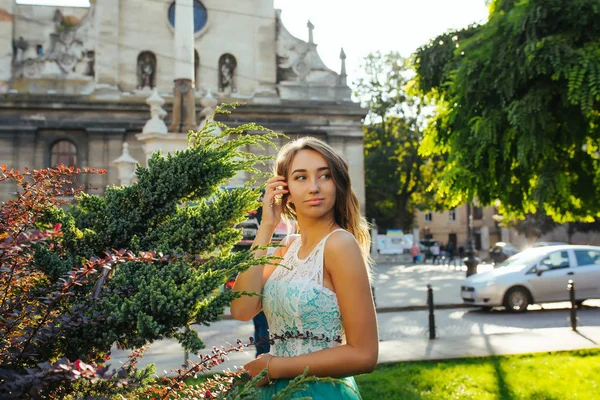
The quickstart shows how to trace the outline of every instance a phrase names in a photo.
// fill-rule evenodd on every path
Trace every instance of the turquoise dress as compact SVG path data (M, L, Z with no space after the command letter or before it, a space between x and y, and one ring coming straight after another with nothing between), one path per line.
M302 242L300 236L296 234L281 263L272 274L265 284L263 292L263 310L267 318L271 337L283 336L287 333L310 332L312 338L283 340L275 338L275 342L271 347L270 354L279 357L290 357L307 354L317 351L338 346L344 342L345 336L336 294L323 285L323 253L326 240L334 232L340 230L350 234L341 228L325 236L305 259L300 259L297 254ZM361 399L359 392L353 377L346 377L337 382L309 382L307 389L293 394L291 398L311 397L315 400L346 399ZM291 379L277 379L270 385L261 387L261 399L270 399L287 387Z

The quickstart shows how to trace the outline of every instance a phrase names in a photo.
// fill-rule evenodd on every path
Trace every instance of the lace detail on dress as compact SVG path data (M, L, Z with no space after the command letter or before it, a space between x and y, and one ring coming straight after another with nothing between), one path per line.
M305 259L299 259L298 252L301 246L301 236L297 236L288 249L280 265L272 274L265 284L263 292L263 310L268 320L271 335L283 335L287 333L310 332L316 337L324 337L326 340L304 339L289 339L275 343L272 347L271 353L277 356L292 356L306 354L326 348L334 347L340 345L335 339L344 337L344 333L337 298L334 292L323 286L323 255L325 243L328 237L340 228L325 236L315 247Z

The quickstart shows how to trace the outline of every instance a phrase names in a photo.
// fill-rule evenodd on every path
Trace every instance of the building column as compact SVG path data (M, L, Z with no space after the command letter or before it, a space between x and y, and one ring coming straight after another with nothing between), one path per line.
M255 37L258 39L255 41L256 67L255 75L259 78L254 96L254 101L265 103L274 103L280 101L276 89L277 61L276 56L276 45L277 41L276 34L276 16L273 4L273 0L262 0L258 2L255 12L259 16Z
M95 24L96 32L95 65L94 64L95 76L95 82L99 88L106 88L117 89L119 82L120 48L119 49L120 35L120 4L121 0L102 0L101 2L97 2L91 6L96 7L95 11L96 15L96 20ZM135 63L136 59L129 62Z
M329 136L328 139L329 144L345 159L349 167L349 173L353 189L358 198L362 215L365 215L366 209L365 187L364 164L364 144L362 136L341 137L339 136Z
M172 123L168 132L179 132L186 133L191 130L196 132L198 125L196 122L195 104L194 41L194 29L193 0L176 0L175 5L175 38L174 47L175 51L174 80L174 91L172 115Z

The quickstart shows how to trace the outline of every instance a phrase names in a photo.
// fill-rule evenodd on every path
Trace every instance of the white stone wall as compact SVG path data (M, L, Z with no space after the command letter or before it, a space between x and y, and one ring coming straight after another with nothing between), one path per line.
M218 62L221 55L229 53L236 57L237 64L235 82L239 94L248 96L252 95L260 82L274 85L276 77L275 46L275 13L272 0L233 0L225 2L218 0L203 0L202 2L207 9L207 24L200 32L195 33L195 48L200 57L199 87L204 90L210 89L215 94L218 89ZM171 0L120 0L120 9L106 12L113 12L120 22L119 31L119 83L122 90L135 91L137 81L137 57L141 51L152 51L157 56L157 85L160 92L168 93L172 91L174 75L174 32L168 21L168 10ZM97 7L104 6L102 0ZM119 0L107 0L113 2Z
M11 77L11 64L13 56L12 40L14 20L14 0L0 0L0 93L6 92L8 83Z

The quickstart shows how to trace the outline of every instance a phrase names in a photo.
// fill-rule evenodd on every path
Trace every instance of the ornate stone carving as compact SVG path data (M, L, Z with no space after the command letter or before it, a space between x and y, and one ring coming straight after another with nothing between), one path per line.
M326 75L337 77L335 72L326 67L316 50L316 45L313 41L313 35L314 25L309 21L307 25L309 32L309 43L303 41L291 35L283 25L278 14L277 23L277 47L278 69L278 81L309 81L322 83L327 80Z
M93 15L96 8L92 6L86 16L81 21L71 16L64 16L60 10L56 10L53 20L56 29L49 36L49 45L47 50L43 51L34 43L30 43L21 37L13 43L15 57L13 63L15 77L40 78L44 77L57 78L70 78L93 77L95 60L93 43L87 44L90 29L94 19Z
M235 92L236 90L234 79L235 75L235 70L237 66L236 60L234 56L230 54L225 54L220 57L219 62L219 92Z

